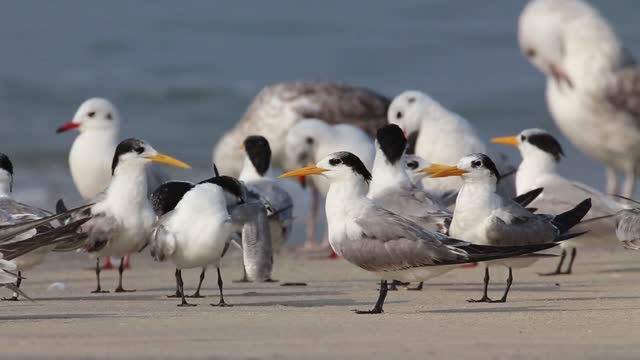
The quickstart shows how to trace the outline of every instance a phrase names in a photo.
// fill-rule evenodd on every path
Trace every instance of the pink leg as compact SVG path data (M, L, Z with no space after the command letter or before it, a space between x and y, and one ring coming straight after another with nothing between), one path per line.
M311 185L310 187L311 193L311 206L307 222L306 236L306 240L303 248L307 250L314 250L317 246L315 242L316 225L316 221L319 203L319 193L315 186Z

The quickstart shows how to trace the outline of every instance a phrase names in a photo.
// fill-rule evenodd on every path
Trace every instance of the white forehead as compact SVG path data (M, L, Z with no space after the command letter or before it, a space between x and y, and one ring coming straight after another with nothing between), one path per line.
M519 37L520 43L531 41L535 39L547 39L551 36L562 37L561 29L564 24L572 19L588 15L593 15L597 13L596 10L586 3L580 0L533 0L528 3L521 14L519 21Z
M83 102L79 107L78 112L91 111L114 111L115 107L110 101L104 98L99 98L91 98Z
M315 132L330 126L329 124L322 120L318 119L303 119L295 124L289 131L290 134L294 134L299 136L303 136L307 135L309 136L313 136Z

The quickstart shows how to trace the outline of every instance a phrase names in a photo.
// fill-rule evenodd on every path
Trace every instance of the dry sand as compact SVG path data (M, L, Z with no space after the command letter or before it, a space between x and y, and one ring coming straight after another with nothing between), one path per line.
M390 291L383 315L355 315L351 309L368 309L377 297L375 278L341 260L311 260L303 256L282 256L277 258L275 277L283 281L305 281L307 287L281 287L278 283L240 284L230 282L241 273L236 261L228 261L223 270L226 283L226 299L235 307L217 308L207 305L218 300L214 269L210 271L204 290L206 298L189 300L200 306L187 308L176 307L177 300L164 298L174 290L171 264L153 263L146 253L133 259L134 270L125 274L125 287L138 289L135 293L93 295L94 274L81 268L92 264L84 256L55 255L45 264L25 275L24 288L37 302L0 303L0 346L4 359L49 358L79 359L86 358L317 359L428 358L488 359L507 358L525 359L556 358L569 359L640 358L640 252L579 254L574 276L540 277L534 273L555 267L555 259L541 261L532 268L514 272L515 282L507 304L469 304L464 299L481 296L481 268L458 270L431 281L422 292ZM505 270L494 271L492 296L498 298L502 292ZM105 270L102 283L107 290L115 288L117 272ZM197 281L197 271L185 271L185 280L191 292ZM47 291L48 285L58 281L66 283L65 290Z

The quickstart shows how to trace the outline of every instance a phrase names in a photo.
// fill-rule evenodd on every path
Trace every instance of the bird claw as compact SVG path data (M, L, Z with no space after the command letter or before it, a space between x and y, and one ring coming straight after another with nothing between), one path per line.
M233 304L227 304L226 302L222 301L217 304L210 304L211 306L216 307L233 307Z
M119 287L115 289L114 292L117 293L136 292L135 291L137 290L127 290L121 287Z
M178 307L193 307L197 306L197 304L183 303L177 304Z
M355 309L351 310L356 314L380 314L384 312L382 309L372 308L374 309L364 311Z
M203 298L206 296L201 295L198 293L193 293L195 294L184 296L187 298Z
M482 302L487 303L491 303L495 301L489 298L490 297L483 296L482 298L478 299L468 299L467 302L472 303L480 303Z
M107 293L111 292L107 290L96 289L96 290L91 291L92 294Z
M19 301L17 297L13 297L9 298L4 297L0 300L5 301Z

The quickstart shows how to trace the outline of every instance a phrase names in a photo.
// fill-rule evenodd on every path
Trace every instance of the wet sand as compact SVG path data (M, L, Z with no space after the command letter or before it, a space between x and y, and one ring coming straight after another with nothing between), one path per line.
M229 259L223 266L227 301L234 307L220 308L208 306L218 301L215 270L210 270L203 291L207 298L188 299L199 306L185 308L177 307L178 300L164 297L174 291L173 269L169 263L155 263L145 254L134 256L132 272L125 273L124 287L138 289L132 293L89 294L95 285L93 271L81 270L92 263L82 255L55 255L46 263L26 274L23 289L37 301L0 302L0 345L5 359L62 358L66 359L105 358L285 359L460 358L484 359L507 358L527 359L554 358L571 359L640 358L640 252L618 252L579 253L574 276L542 277L535 274L555 268L556 259L542 260L532 268L517 271L509 302L505 304L468 304L465 299L481 295L482 269L478 268L456 270L430 282L421 293L403 290L389 293L383 315L356 315L350 310L370 308L377 297L375 278L341 260L310 259L302 255L277 256L274 276L280 283L247 284L230 282L241 274L237 260ZM507 272L498 268L492 275L491 297L499 298ZM197 284L198 270L183 271L189 294ZM115 289L117 271L104 271L103 288ZM52 282L64 282L65 290L46 291ZM307 282L307 287L282 287L281 282Z

